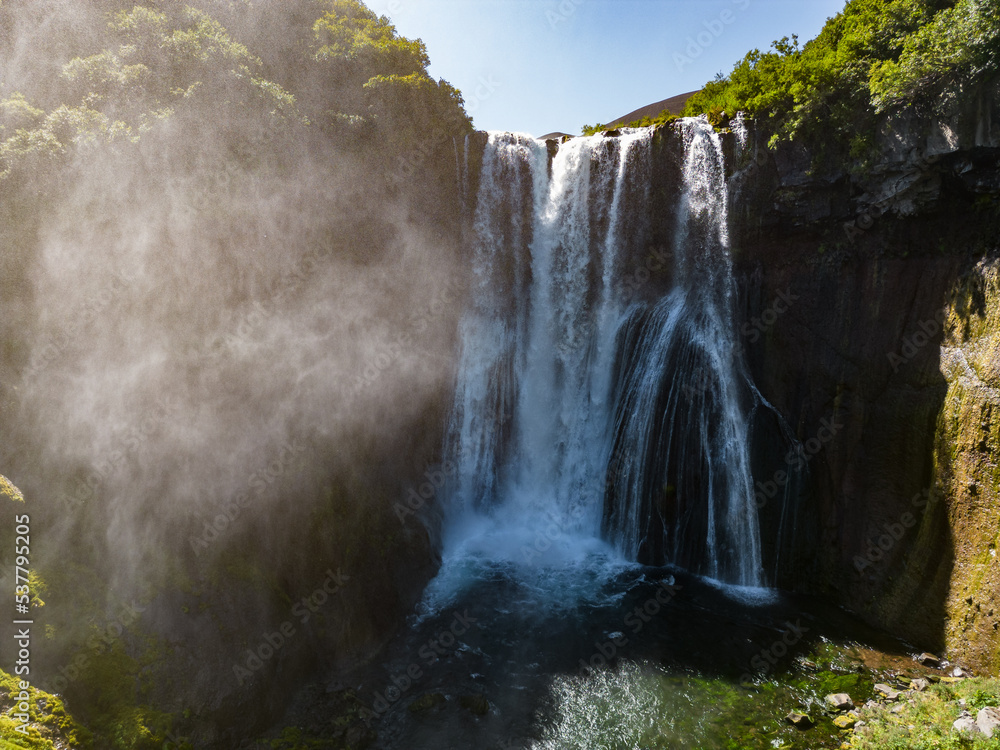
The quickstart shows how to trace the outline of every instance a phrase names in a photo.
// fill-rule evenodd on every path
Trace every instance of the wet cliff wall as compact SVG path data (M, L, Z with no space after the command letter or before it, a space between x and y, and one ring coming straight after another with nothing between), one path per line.
M874 163L853 174L849 165L817 168L810 153L792 144L771 151L755 147L767 134L752 132L746 153L734 165L741 186L733 200L734 244L745 350L757 387L784 417L803 449L791 460L807 459L792 544L793 554L778 579L785 586L827 594L871 621L925 648L942 650L955 661L995 673L1000 667L1000 568L995 557L1000 527L1000 478L997 474L1000 316L997 255L1000 250L1000 98L995 87L967 99L946 118L910 116L886 121L878 139ZM760 503L780 501L787 490L768 472L756 478Z

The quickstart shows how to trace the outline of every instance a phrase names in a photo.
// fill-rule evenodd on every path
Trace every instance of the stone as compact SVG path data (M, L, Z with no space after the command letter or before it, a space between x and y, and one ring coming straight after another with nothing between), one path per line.
M941 665L941 660L936 656L927 652L923 652L915 658L922 666L933 668L939 668Z
M889 701L894 701L899 697L899 692L895 690L889 685L882 683L877 683L873 686L875 690L880 693Z
M929 683L927 679L921 678L916 678L911 681L909 686L911 690L918 692L923 692L929 688Z
M968 673L959 667L955 667L952 671L951 675L955 678L963 678L968 677Z
M836 694L830 694L825 697L825 702L836 710L845 711L854 707L854 704L849 695L845 693L840 693Z
M784 718L791 724L800 729L807 729L813 726L813 720L808 715L792 711Z
M970 715L963 715L953 723L953 727L956 731L969 733L972 734L979 734L980 732L979 728L975 720L974 721Z
M833 724L841 729L853 729L857 721L854 718L848 715L839 715L833 719Z
M988 738L992 738L995 735L1000 736L1000 708L991 706L983 708L979 711L976 719L976 724L980 732Z

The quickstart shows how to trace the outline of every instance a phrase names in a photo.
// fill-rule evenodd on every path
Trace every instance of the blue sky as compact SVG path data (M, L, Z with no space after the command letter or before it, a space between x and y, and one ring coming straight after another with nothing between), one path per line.
M727 72L750 48L768 48L773 40L796 33L803 42L816 36L826 19L842 9L846 0L370 0L367 4L377 13L389 16L403 36L422 39L427 44L433 76L446 79L462 91L477 129L522 131L537 135L559 130L577 134L584 123L605 122L650 103L698 88L720 72Z

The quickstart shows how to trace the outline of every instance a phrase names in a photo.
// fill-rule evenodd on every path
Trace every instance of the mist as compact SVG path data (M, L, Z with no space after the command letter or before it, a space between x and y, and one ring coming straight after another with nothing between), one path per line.
M328 570L342 570L351 584L327 612L331 642L346 647L377 642L403 599L414 594L392 576L396 552L412 544L431 554L424 526L401 527L390 506L438 455L440 413L454 374L455 327L465 289L453 230L439 220L450 197L398 172L406 151L379 123L323 124L324 113L360 98L346 75L328 75L313 59L283 57L308 45L312 23L330 3L208 2L191 11L171 2L149 5L203 35L190 70L154 66L177 32L146 52L108 26L117 10L154 27L162 21L133 12L131 3L2 3L3 182L2 330L0 466L27 497L35 536L32 563L51 592L45 610L53 641L37 652L39 686L74 697L74 683L60 667L129 605L138 610L118 644L134 658L141 649L131 631L154 635L170 653L155 670L175 674L200 662L201 675L176 696L163 684L152 700L218 709L236 688L230 665L250 638L284 616L288 601L315 588ZM160 102L168 79L185 78L186 92ZM239 63L210 79L219 60ZM110 48L95 75L90 57ZM365 600L371 594L391 598L376 606ZM384 524L400 538L384 540ZM388 567L370 570L379 555Z

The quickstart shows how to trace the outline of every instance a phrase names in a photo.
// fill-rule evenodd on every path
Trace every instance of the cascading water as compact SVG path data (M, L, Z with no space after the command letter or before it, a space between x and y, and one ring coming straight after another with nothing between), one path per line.
M763 712L770 723L801 695L800 681L765 698L742 687L756 677L761 652L802 615L809 633L796 648L826 627L774 590L762 588L760 531L751 483L748 423L762 414L780 427L782 422L750 382L736 332L727 222L727 189L720 138L705 120L683 120L660 142L649 129L545 144L525 136L502 133L468 139L457 163L471 221L467 226L474 287L461 328L461 353L442 475L449 476L441 567L407 627L366 681L364 695L379 719L376 750L457 747L553 749L729 746L750 711ZM778 725L777 734L754 732L750 748L793 742L795 727ZM660 275L635 295L651 241ZM790 646L784 664L763 667L770 680L778 680L794 657ZM653 206L673 199L676 215L651 218ZM719 715L719 696L726 696L732 715Z
M657 562L665 559L712 578L749 587L763 583L757 513L750 470L749 439L746 415L756 394L749 383L735 329L727 214L727 189L721 140L706 120L682 120L685 156L674 250L673 289L650 312L635 310L623 333L623 375L619 382L608 501L604 529L629 558Z
M627 302L622 281L623 266L646 242L652 130L642 129L611 138L599 136L569 140L551 154L544 143L516 134L492 133L485 147L472 225L473 302L461 326L462 349L446 454L457 468L449 492L442 577L449 578L449 560L553 569L568 564L580 573L579 561L673 563L732 584L760 585L760 552L747 449L745 374L734 334L726 209L726 186L719 138L705 120L684 120L684 182L678 216L672 291L651 310ZM561 589L586 587L588 581L567 582Z

